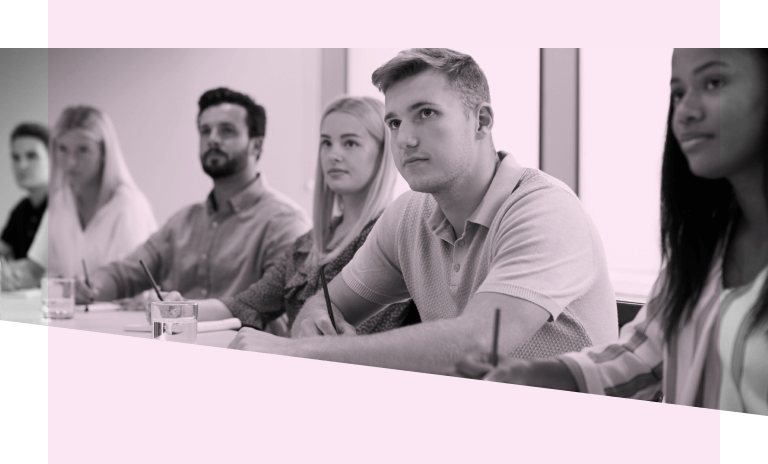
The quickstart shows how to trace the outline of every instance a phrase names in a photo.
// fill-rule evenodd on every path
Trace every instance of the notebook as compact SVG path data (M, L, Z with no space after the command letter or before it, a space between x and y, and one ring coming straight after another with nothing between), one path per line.
M122 309L119 304L110 302L95 302L88 305L87 306L89 312L110 311L114 311ZM75 310L79 312L85 312L86 305L76 305Z
M239 330L242 326L241 321L236 318L224 319L226 320L212 321L198 322L197 327L197 332L200 333L228 330ZM151 326L147 323L142 323L140 324L136 324L126 325L124 328L125 331L140 332L151 332Z

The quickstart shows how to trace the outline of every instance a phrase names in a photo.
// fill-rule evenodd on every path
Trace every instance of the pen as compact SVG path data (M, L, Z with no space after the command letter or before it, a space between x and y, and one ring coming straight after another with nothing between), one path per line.
M144 263L143 260L140 260L140 263L147 277L158 297L161 302L164 301L159 289L152 276L150 272Z
M496 367L498 363L498 341L499 335L500 313L500 309L496 307L495 312L494 321L492 349L490 357L491 364Z
M85 260L83 258L81 261L84 273L85 281L86 286L90 289L92 290L91 285L89 279L88 272ZM85 308L85 312L89 312L89 307L87 302Z
M323 289L324 294L327 307L328 314L335 331L337 335L340 333L336 325L333 313L326 280L324 274L324 266L322 266L319 272L320 274L320 278Z

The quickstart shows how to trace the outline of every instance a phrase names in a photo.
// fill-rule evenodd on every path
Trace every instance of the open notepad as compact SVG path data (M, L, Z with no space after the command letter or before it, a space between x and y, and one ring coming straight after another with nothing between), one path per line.
M85 311L86 306L88 307L89 312L108 311L114 311L122 309L119 304L110 302L96 302L88 305L78 305L75 306L76 311Z
M227 330L238 330L242 325L240 320L236 318L224 319L226 320L212 321L198 322L197 327L197 332L200 333ZM139 324L133 324L125 326L123 330L137 332L151 332L151 326L147 323L143 323Z

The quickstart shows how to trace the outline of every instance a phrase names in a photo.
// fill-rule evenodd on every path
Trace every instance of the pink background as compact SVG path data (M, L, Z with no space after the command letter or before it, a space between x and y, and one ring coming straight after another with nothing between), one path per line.
M720 413L712 411L321 362L150 341L63 329L34 328L48 331L48 433L50 462L212 462L246 457L247 461L394 462L474 462L482 460L528 462L697 462L719 462ZM505 45L547 47L624 46L719 46L719 1L661 2L539 2L493 7L477 2L383 2L366 6L360 2L226 2L204 3L141 1L119 4L96 1L49 1L49 46L54 47L263 47L340 46L348 47L465 46ZM33 348L40 338L29 337L27 346L20 342L17 353Z

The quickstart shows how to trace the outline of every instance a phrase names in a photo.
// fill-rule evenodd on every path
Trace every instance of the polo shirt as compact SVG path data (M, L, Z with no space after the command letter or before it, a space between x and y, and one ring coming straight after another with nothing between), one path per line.
M466 222L464 234L459 238L430 193L406 192L386 209L365 243L341 273L345 283L358 295L374 303L385 305L413 298L423 322L454 318L462 314L473 295L484 292L500 293L525 300L540 306L550 314L550 320L531 338L509 355L516 357L548 357L615 340L618 335L617 309L602 242L594 225L576 195L562 182L538 170L521 167L512 156L501 152L493 179L482 201Z

